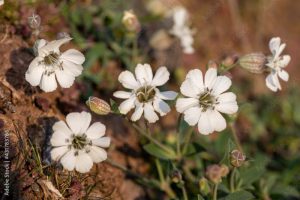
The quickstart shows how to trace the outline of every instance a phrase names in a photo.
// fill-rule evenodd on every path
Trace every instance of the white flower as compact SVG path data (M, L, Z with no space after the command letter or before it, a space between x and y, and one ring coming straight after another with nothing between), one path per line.
M195 126L198 122L198 128L199 132L205 135L209 134L215 131L223 131L226 127L226 122L224 118L220 113L232 114L238 111L238 106L236 100L236 94L230 92L223 93L231 87L231 81L228 77L224 76L217 76L217 69L211 68L206 72L204 79L200 70L196 69L189 71L184 82L182 84L180 89L182 94L187 98L178 98L176 103L176 107L177 111L184 114L184 120L191 126Z
M186 9L182 7L176 7L173 11L173 18L174 24L170 32L172 34L178 38L180 39L181 45L183 49L183 52L187 54L191 54L194 53L193 42L194 44L193 32L188 25L188 19L189 17Z
M267 65L271 71L270 73L266 78L266 84L268 88L275 92L278 90L281 90L281 86L279 81L278 76L284 81L288 81L289 77L289 74L282 68L285 68L289 63L291 59L290 55L286 55L280 56L286 45L285 43L281 44L281 39L278 37L274 38L272 38L269 43L269 47L271 52L272 52L272 56L269 56Z
M0 6L4 4L4 0L0 0Z
M52 127L54 132L50 141L53 148L51 152L51 156L52 160L56 161L60 161L64 168L70 171L75 170L81 173L85 173L89 171L93 166L93 162L98 163L107 159L107 153L103 148L109 147L110 143L110 137L103 137L105 133L106 127L101 122L96 122L89 126L91 121L91 114L86 112L77 113L69 113L66 117L66 121L68 125L63 121L56 122Z
M118 91L114 93L114 96L126 100L120 104L119 109L122 114L127 114L131 109L136 108L131 118L132 121L138 121L144 112L144 117L151 123L157 122L158 118L156 111L162 116L166 115L170 110L169 106L164 100L174 100L178 93L171 91L160 92L157 88L157 86L161 86L167 82L170 75L166 67L160 67L157 71L154 77L152 71L150 64L138 64L135 69L135 73L136 79L131 72L125 71L120 74L118 78L119 82L126 88L131 90L130 92L122 91Z
M28 69L25 75L25 79L33 86L39 86L43 91L48 92L54 91L57 87L56 79L62 88L69 88L74 82L75 78L81 74L83 69L82 65L85 60L84 55L78 51L74 49L70 49L63 53L59 51L60 46L70 41L72 38L64 38L59 40L55 40L48 43L46 40L40 40L38 44L37 51L38 55L30 64Z

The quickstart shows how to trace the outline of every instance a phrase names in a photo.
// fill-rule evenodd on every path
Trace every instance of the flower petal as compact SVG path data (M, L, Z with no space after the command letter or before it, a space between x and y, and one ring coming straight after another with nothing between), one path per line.
M61 54L61 59L64 59L71 62L76 64L81 65L84 63L85 59L84 55L80 52L78 50L72 49L70 49Z
M284 70L279 70L278 73L278 75L282 80L287 81L289 80L289 74Z
M130 98L131 94L132 96L132 92L121 91L117 91L113 93L113 96L119 98L123 99L127 99Z
M197 106L193 107L192 107L184 111L184 120L191 126L192 126L196 125L200 118L201 112L201 108Z
M75 167L76 160L75 153L74 149L72 149L63 156L60 161L64 168L68 170L69 171L73 171Z
M99 122L96 122L94 123L87 129L86 134L88 138L94 140L92 139L96 139L100 138L105 135L106 128L105 125Z
M277 84L276 86L274 82L273 81L272 75L273 76L272 74L269 74L266 78L265 80L266 84L267 87L274 92L276 92L278 89Z
M127 114L131 109L135 107L135 103L134 105L136 99L135 95L132 95L130 98L124 101L119 105L119 109L121 114Z
M76 77L78 76L82 73L83 69L82 65L79 65L74 63L67 60L62 60L62 63L63 69L67 71L71 74L74 74L72 75Z
M68 125L73 132L76 135L85 133L91 121L91 114L83 111L83 112L80 113L76 112L70 113L66 116L66 120Z
M53 51L58 53L60 52L59 50L60 46L70 41L71 40L73 39L69 37L64 38L59 40L55 40L48 43L44 46L38 49L38 52L39 56L44 56L48 54L49 52Z
M282 59L277 62L279 62L279 66L282 68L285 68L289 63L291 59L292 58L288 55L285 55L280 58Z
M192 79L191 80L193 84L194 85L198 88L201 93L204 89L203 76L201 70L197 69L193 69L195 70L190 70L187 75L186 78Z
M60 146L62 147L57 147L52 149L50 153L51 155L51 159L55 161L57 161L69 151L68 146Z
M209 68L206 73L205 76L205 83L204 81L205 85L204 83L205 87L206 87L210 89L212 88L214 84L217 77L217 69L213 68Z
M64 70L57 70L55 71L56 77L58 82L62 88L68 88L72 86L74 82L75 78L74 75L70 74L68 71Z
M102 138L94 139L92 141L92 145L98 146L104 148L110 147L109 146L111 142L111 138L109 137L100 137Z
M131 117L132 122L133 121L136 121L140 119L143 113L144 109L143 107L144 107L142 103L137 103L136 106L135 110Z
M224 113L229 114L233 114L237 112L238 108L238 106L236 102L227 102L223 103L220 103L216 105L216 110L221 112Z
M218 76L216 79L216 80L212 89L212 93L216 95L218 95L224 92L229 89L232 83L230 79L228 77L224 76Z
M173 100L177 97L178 93L173 91L167 91L161 92L158 90L156 90L156 93L157 97L161 98L159 99L168 100Z
M194 98L178 98L176 102L176 110L181 113L182 113L186 110L192 107L200 105L199 104L199 100Z
M153 102L153 104L154 110L158 112L159 114L160 112L160 116L163 116L167 114L171 110L168 104L159 98L156 98Z
M157 115L154 110L153 105L152 107L151 103L146 103L144 109L144 115L145 119L147 119L149 123L153 123L157 121L159 119Z
M86 153L82 151L80 151L78 155L77 157L76 155L76 160L75 167L76 171L80 172L81 173L85 173L89 172L93 165L93 161L91 157Z
M70 140L70 135L65 133L61 131L55 131L52 135L50 141L51 145L55 147L56 146L65 146L69 144L70 144L69 138Z
M209 113L209 117L210 123L214 128L214 130L219 132L225 129L226 127L226 122L224 118L218 111L212 110Z
M30 83L33 86L38 86L40 84L43 73L45 70L43 66L38 64L38 60L36 57L31 63L25 75L25 77L26 81Z
M140 85L136 80L133 75L130 71L125 71L121 73L118 78L119 82L126 88L131 89L137 89L141 86Z
M64 121L59 121L57 122L52 126L53 132L58 131L60 131L69 136L71 136L72 132L71 131Z
M281 40L279 37L275 37L271 38L271 39L269 43L269 46L270 50L275 57L276 52L278 52L280 46Z
M153 80L153 75L151 67L149 64L138 64L136 68L135 69L135 73L137 80L142 85L148 84L147 85L151 84L152 78Z
M211 123L209 117L209 113L207 110L206 112L202 112L200 116L200 118L198 124L198 129L201 134L206 135L210 134L214 132L214 128Z
M221 103L232 102L236 102L236 95L234 93L230 92L225 92L227 93L220 94L218 97L218 101Z
M55 74L53 73L49 75L45 74L44 73L41 79L41 81L39 85L42 90L46 92L50 92L54 91L57 87L57 83L55 78Z
M170 74L166 67L160 67L156 72L154 77L152 81L152 85L155 86L160 86L166 83L169 79Z
M99 147L95 146L91 146L89 150L88 154L91 158L93 162L98 163L103 161L107 159L107 152L103 149Z
M201 90L194 85L191 79L185 79L185 80L182 84L180 88L181 93L186 96L189 97L198 98L199 94L200 96Z

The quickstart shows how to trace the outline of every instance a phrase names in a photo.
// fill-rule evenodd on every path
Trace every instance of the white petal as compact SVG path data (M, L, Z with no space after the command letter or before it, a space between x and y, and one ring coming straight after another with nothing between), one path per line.
M206 87L210 89L212 88L214 84L217 77L217 69L213 68L209 68L206 73L205 76L205 87Z
M276 73L272 73L271 76L273 82L279 90L281 90L281 86L278 78L277 71Z
M136 80L133 75L130 71L125 71L121 73L118 78L119 82L126 88L131 89L137 89L141 86L140 85Z
M176 102L176 110L181 113L188 109L192 107L200 105L199 104L199 100L194 98L178 98Z
M284 70L279 70L278 73L279 76L282 80L287 81L289 80L289 74Z
M56 52L60 52L59 51L60 46L70 41L71 40L73 39L71 38L62 38L64 39L56 40L52 41L48 43L44 46L39 49L38 50L39 55L44 56L48 54L48 53L52 51Z
M74 75L70 74L68 71L64 70L61 70L59 69L55 71L56 77L58 82L62 88L68 88L72 86L73 84L75 79Z
M271 51L274 56L279 49L280 45L280 43L281 41L279 37L274 37L270 40L269 45L270 51Z
M211 123L209 118L209 114L208 111L206 112L201 113L200 118L198 124L198 129L201 134L207 135L213 133L214 129L214 128Z
M189 97L198 98L199 94L200 96L201 90L194 85L191 79L185 79L185 80L182 84L180 88L181 93L186 96Z
M69 127L70 127L74 134L81 134L85 133L91 121L91 114L86 112L80 112L82 113L74 112L73 113L69 113L66 117L66 120Z
M39 49L45 46L48 42L44 39L41 39L36 42L38 42L37 47L37 49Z
M127 114L133 107L134 109L135 104L134 104L136 99L135 95L132 95L130 98L124 101L120 104L119 109L121 114Z
M138 64L136 68L135 69L135 73L137 80L142 85L147 84L147 85L151 84L152 78L153 80L153 75L151 67L149 64Z
M26 81L30 83L32 86L36 86L40 84L41 79L43 75L44 70L45 71L43 66L38 64L36 59L34 59L31 63L28 70L27 71L25 75L25 77Z
M210 111L209 115L210 123L214 128L214 130L219 132L225 129L226 127L226 122L224 118L218 111L213 110L211 111Z
M160 116L164 116L165 115L169 112L170 112L170 108L168 104L162 100L158 98L156 98L153 102L153 106L155 110L156 111L161 114L160 115Z
M167 100L173 100L177 97L178 93L173 91L167 91L161 92L158 90L156 90L156 94L160 99Z
M71 131L64 121L59 121L57 122L52 126L53 132L58 131L60 131L69 136L71 136L72 132Z
M93 162L98 163L103 161L107 159L107 152L103 149L99 147L95 146L91 146L89 150L90 150L88 154L92 160Z
M79 65L72 62L66 60L62 60L62 65L64 70L68 71L69 73L74 74L72 75L76 77L78 76L82 73L83 69L82 65Z
M154 110L153 105L152 107L151 103L146 103L144 109L144 115L145 119L147 119L149 123L153 123L157 121L159 119L157 115Z
M93 161L92 159L87 153L83 152L79 152L79 154L80 155L76 156L76 160L75 167L76 171L80 172L81 173L85 173L89 172L93 165Z
M70 139L70 135L61 131L55 131L52 135L50 141L51 145L54 146L65 146L71 143L70 142L66 141Z
M143 105L142 103L137 103L135 110L131 117L132 122L133 121L136 121L140 119L142 115L144 110Z
M113 96L119 98L123 99L127 99L130 98L131 94L132 96L132 92L118 91L117 91L113 93Z
M160 86L166 83L169 79L170 74L166 67L160 67L156 72L154 77L152 81L152 85L155 86Z
M72 149L63 156L60 161L64 168L68 170L69 171L70 171L74 170L76 161L75 153L76 152Z
M220 94L218 97L218 101L221 103L232 102L236 102L236 95L234 93L230 92L225 92L227 93Z
M276 92L278 89L278 87L274 84L272 76L272 74L269 74L266 78L265 80L266 84L267 87L274 92Z
M201 93L204 89L203 76L201 70L197 69L193 69L195 70L190 70L187 75L187 78L191 79L192 83L200 90Z
M104 148L110 147L109 146L111 142L111 138L109 137L100 137L102 138L94 139L92 141L92 145L98 146Z
M52 149L50 153L51 155L51 159L55 161L58 161L61 157L67 153L68 150L69 152L68 146L60 146L62 147L57 147Z
M191 126L192 126L196 125L200 118L201 113L201 109L198 107L192 107L190 108L185 111L184 112L184 120Z
M57 83L55 78L55 74L53 73L49 75L45 74L44 73L41 79L40 85L39 85L42 90L46 92L50 92L54 91L57 87Z
M283 55L285 56L282 56L281 60L277 61L279 62L279 66L282 68L286 67L289 63L291 59L292 58L288 55Z
M70 49L68 50L63 53L62 52L61 59L64 59L79 65L82 65L84 63L85 59L84 55L80 52L78 50L72 49Z
M238 108L238 106L236 102L226 102L224 103L220 103L216 105L216 110L217 110L223 113L229 114L233 114L237 112Z
M90 139L97 139L105 135L106 128L103 124L99 122L96 122L94 123L90 126L86 132L87 137Z
M216 79L216 80L212 89L214 90L212 92L216 95L220 94L224 92L229 89L232 83L230 79L228 77L224 76L218 76Z

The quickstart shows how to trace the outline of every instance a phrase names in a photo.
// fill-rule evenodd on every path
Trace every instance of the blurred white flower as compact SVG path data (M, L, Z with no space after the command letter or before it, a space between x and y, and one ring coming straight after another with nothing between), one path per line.
M266 66L268 66L271 71L269 75L266 78L266 84L268 88L275 92L278 90L281 90L281 86L279 81L278 76L284 81L288 81L289 77L289 74L282 68L285 68L289 63L291 59L290 55L286 55L280 56L286 45L285 43L281 44L281 39L279 37L273 38L272 38L269 43L269 47L271 52L272 52L272 56L267 57L268 62L267 62Z
M109 147L110 143L110 137L103 137L105 133L106 127L101 122L96 122L89 126L91 121L91 114L86 112L77 113L69 113L66 117L67 124L63 121L56 122L52 127L54 132L50 141L53 148L51 152L51 157L53 161L58 161L62 164L65 169L71 171L75 169L81 173L85 173L89 171L93 166L93 162L98 163L107 159L107 153L103 148Z
M37 44L37 57L31 62L27 71L25 75L25 79L33 86L39 86L43 91L48 92L54 91L57 87L56 79L62 88L67 88L71 87L74 82L75 78L81 74L83 69L82 65L85 60L85 58L83 54L77 50L73 49L70 49L62 53L59 51L60 46L70 41L72 38L64 38L62 39L49 42L42 39Z
M220 113L233 114L237 112L238 108L236 100L236 94L230 92L223 93L231 87L231 81L228 77L224 76L217 76L217 70L214 68L209 68L205 75L204 79L202 73L199 69L190 70L180 88L181 92L187 98L178 98L176 103L176 107L177 111L184 114L184 120L191 126L195 126L198 122L198 129L200 133L206 135L214 132L215 131L223 131L226 127L226 122L224 118Z
M0 0L0 5L1 7L4 3L4 0Z
M130 71L125 71L120 74L118 78L119 82L126 88L131 90L130 92L122 91L118 91L114 93L114 96L126 100L120 104L119 109L122 114L127 114L131 109L135 108L135 110L131 117L131 121L137 121L141 117L144 112L145 119L150 123L155 123L158 119L158 115L155 113L158 112L162 116L166 115L170 110L169 106L164 100L174 100L178 93L171 91L160 92L157 86L161 86L165 84L168 80L170 75L166 67L160 67L157 71L154 77L152 71L150 64L138 64L135 69L135 73L136 79Z
M193 42L194 44L193 32L188 25L188 23L189 17L186 9L182 7L177 7L173 9L172 15L174 23L172 28L170 31L170 33L177 37L180 40L182 48L183 48L183 52L187 54L191 54L194 53Z

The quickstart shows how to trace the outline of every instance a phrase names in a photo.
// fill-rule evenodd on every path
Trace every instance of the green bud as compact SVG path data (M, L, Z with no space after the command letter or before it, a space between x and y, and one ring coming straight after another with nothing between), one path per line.
M199 188L201 193L206 196L206 195L210 193L211 188L210 187L207 179L203 177L203 179L202 177L199 181Z

